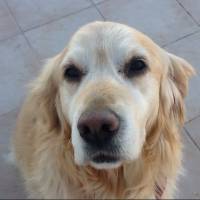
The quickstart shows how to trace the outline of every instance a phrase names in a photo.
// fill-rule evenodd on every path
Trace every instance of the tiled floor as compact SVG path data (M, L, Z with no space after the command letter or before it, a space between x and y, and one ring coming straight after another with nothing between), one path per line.
M55 0L0 0L0 106L0 198L24 198L25 194L22 185L22 181L13 167L8 165L4 160L3 155L9 153L9 138L13 131L17 114L23 99L26 92L26 84L35 77L41 65L41 60L51 56L63 49L73 32L82 25L95 20L108 20L121 22L133 26L147 34L159 44L169 51L185 58L197 69L197 75L191 82L189 95L186 100L187 110L187 121L183 133L183 137L185 145L185 152L184 163L186 170L186 175L181 179L179 197L184 198L200 198L200 102L200 77L199 73L200 67L200 1L196 0L169 0L165 1L147 0Z

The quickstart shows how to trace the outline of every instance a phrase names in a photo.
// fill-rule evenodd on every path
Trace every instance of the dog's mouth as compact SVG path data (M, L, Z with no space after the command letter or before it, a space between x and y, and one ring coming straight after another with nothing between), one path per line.
M112 155L100 153L101 154L98 154L92 157L92 161L98 164L105 163L114 163L118 161L119 161L119 157Z
M90 161L90 165L97 169L109 169L118 168L122 163L122 161L118 155L114 155L105 153L100 153L96 154L92 156L91 157Z

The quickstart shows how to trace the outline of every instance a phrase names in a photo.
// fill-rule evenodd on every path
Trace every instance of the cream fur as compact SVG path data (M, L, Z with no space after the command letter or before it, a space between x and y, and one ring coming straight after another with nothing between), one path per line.
M162 179L167 177L167 183L163 198L172 198L176 187L177 176L181 171L181 151L182 145L180 131L184 121L184 104L183 99L187 92L188 79L194 72L192 67L184 60L166 52L141 33L124 25L108 22L95 22L80 29L72 39L67 47L59 54L47 62L38 78L31 84L30 91L18 118L16 132L13 138L13 146L17 164L24 178L27 191L30 198L106 198L155 198L155 182L162 184ZM78 158L84 162L80 154L82 150L81 143L77 137L76 122L82 111L86 109L86 105L91 107L109 105L125 118L127 122L126 135L127 139L135 138L137 142L134 147L121 144L128 153L129 162L122 163L118 168L101 170L89 165L78 165L74 157L74 152L78 154ZM132 53L146 56L149 62L150 70L144 77L139 77L130 84L116 73L115 62L130 58ZM88 65L93 74L87 77L79 87L66 83L63 79L63 67L68 61L70 56L76 59L78 65ZM96 93L105 97L102 101L94 98ZM138 129L143 130L144 134L131 133ZM84 56L82 46L87 45ZM103 73L100 79L96 72ZM98 66L108 66L99 70ZM129 53L126 52L129 47Z

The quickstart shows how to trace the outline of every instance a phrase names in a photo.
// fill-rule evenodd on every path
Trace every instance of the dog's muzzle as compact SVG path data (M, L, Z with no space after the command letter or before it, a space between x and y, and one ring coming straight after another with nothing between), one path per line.
M78 127L79 133L81 137L85 143L87 148L90 155L90 158L93 162L98 163L110 163L118 161L117 150L115 142L114 142L116 137L119 133L120 124L120 120L118 116L113 111L107 110L102 110L98 111L88 111L83 113L80 117L78 121Z

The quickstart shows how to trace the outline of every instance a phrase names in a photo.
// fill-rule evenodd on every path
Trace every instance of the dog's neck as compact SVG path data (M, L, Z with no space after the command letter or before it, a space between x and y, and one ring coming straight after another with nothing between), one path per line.
M78 177L75 181L74 177L69 178L74 181L70 184L75 185L80 188L80 193L84 195L85 198L102 198L106 194L105 198L147 198L151 193L152 198L161 199L162 195L166 186L164 181L163 183L163 178L165 181L165 174L162 174L161 171L162 165L158 165L157 161L151 163L147 160L145 160L142 155L140 158L133 162L125 164L120 167L116 169L104 170L98 170L89 166L85 167L80 167L76 166Z
M106 198L148 198L150 193L154 199L161 199L165 189L166 185L166 179L163 175L156 178L148 175L152 173L152 169L146 167L142 160L137 160L137 161L122 166L116 169L108 170L97 170L91 167L86 167L84 170L87 174L87 183L83 180L79 179L81 189L85 194L86 198L99 198L107 194ZM88 187L91 187L91 191L90 188L88 193ZM78 169L83 170L83 167ZM153 184L155 186L152 188Z
M98 170L91 167L77 167L74 162L74 167L76 170L76 172L68 177L76 175L77 173L76 178L72 177L70 179L71 184L79 188L82 194L87 198L149 198L150 194L152 198L161 199L165 190L168 186L166 181L169 181L175 177L177 172L177 169L180 165L180 152L181 154L180 139L176 137L180 134L173 134L173 131L177 131L177 129L172 130L170 129L158 134L153 134L151 133L144 145L143 150L140 157L135 161L130 163L124 164L119 168L110 170ZM151 137L157 137L157 142L151 145L151 141L156 141L156 139ZM73 157L73 153L70 157L69 163L72 163ZM154 128L152 131L156 131ZM176 162L176 165L173 163ZM72 152L72 150L68 151Z

